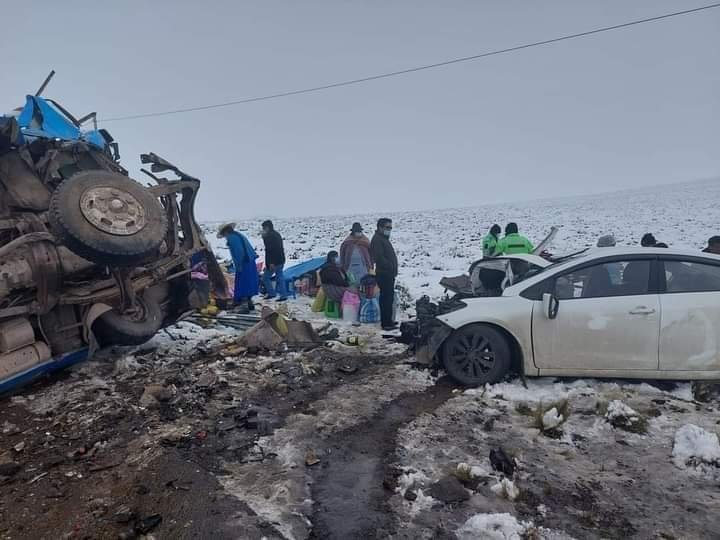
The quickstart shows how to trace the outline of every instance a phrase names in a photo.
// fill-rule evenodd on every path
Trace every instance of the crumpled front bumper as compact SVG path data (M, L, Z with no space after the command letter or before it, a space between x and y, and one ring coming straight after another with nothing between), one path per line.
M399 341L408 344L415 354L417 363L428 365L435 365L441 362L439 352L443 344L453 331L451 327L440 320L438 316L466 307L465 303L456 298L443 300L438 303L430 302L429 298L425 296L416 302L417 319L402 323L400 328L401 334Z

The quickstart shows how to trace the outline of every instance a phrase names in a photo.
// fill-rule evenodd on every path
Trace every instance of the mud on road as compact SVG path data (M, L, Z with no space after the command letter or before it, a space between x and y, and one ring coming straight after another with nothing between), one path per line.
M0 402L0 538L300 538L710 538L717 534L720 470L716 465L693 463L681 468L672 459L673 441L679 427L690 423L716 433L720 415L717 393L693 394L690 385L662 387L619 382L530 380L526 389L519 380L465 392L448 381L413 367L402 349L376 336L361 350L336 344L309 352L259 356L221 354L214 344L226 338L225 332L209 333L184 323L142 348L114 350L52 380L42 382ZM621 401L644 418L644 430L626 431L611 423L606 411L611 401ZM538 429L536 412L556 402L568 417L554 430ZM516 470L506 478L493 467L488 455L499 447L508 453Z

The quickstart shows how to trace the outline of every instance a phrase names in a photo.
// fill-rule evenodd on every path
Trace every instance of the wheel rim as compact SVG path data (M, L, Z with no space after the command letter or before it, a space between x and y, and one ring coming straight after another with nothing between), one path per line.
M123 190L111 187L95 187L86 190L82 195L80 201L80 210L84 217L99 230L115 235L126 236L135 234L144 228L146 224L145 210L140 202L131 194Z
M488 373L493 367L495 363L495 353L488 339L477 333L469 334L465 333L457 340L451 348L448 360L460 371L466 375L473 378L478 378Z

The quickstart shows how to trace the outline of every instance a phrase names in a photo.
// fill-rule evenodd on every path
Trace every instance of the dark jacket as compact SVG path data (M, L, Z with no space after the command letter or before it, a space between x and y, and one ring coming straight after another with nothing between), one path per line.
M341 287L348 287L348 280L347 275L339 265L328 262L323 265L320 270L320 279L323 285L335 285Z
M373 237L371 243L371 253L376 265L376 275L390 275L395 278L398 273L398 261L396 253L388 237L380 232L376 232Z
M286 261L282 237L277 231L273 230L263 237L265 248L265 262L266 266L275 265L277 266L284 265Z

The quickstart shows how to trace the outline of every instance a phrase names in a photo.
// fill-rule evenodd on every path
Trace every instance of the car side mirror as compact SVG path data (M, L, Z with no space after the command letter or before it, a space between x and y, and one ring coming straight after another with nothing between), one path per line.
M554 294L550 293L544 293L542 298L542 302L543 312L544 316L549 319L556 319L559 307L559 302L557 298Z

